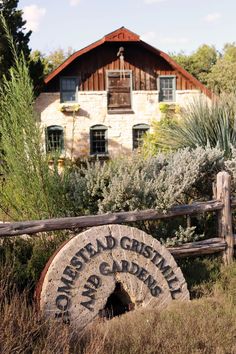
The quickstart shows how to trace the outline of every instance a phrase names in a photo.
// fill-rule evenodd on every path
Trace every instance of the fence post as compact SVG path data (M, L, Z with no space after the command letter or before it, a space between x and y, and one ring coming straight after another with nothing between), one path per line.
M219 237L222 237L226 242L226 248L223 254L223 260L225 264L229 264L233 261L234 245L234 239L232 227L232 223L231 200L231 176L227 172L223 171L217 174L217 200L220 200L223 204L223 209L219 212L218 221L218 227Z

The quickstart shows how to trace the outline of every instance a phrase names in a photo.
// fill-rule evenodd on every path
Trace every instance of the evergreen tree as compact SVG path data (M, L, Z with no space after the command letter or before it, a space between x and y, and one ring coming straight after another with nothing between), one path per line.
M26 29L24 27L26 22L22 18L22 11L17 8L18 4L18 0L0 0L0 11L3 15L5 19L6 23L14 41L17 52L18 53L22 52L27 60L29 58L30 50L28 45L31 33L31 31L27 32L23 31ZM4 28L2 23L0 21L0 81L3 75L8 75L9 68L13 65L13 59L12 52L9 45Z

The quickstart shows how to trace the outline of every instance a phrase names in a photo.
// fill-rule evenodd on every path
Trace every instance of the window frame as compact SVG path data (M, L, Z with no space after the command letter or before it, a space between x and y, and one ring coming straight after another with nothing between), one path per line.
M107 156L109 155L108 148L108 127L104 125L100 124L97 124L90 127L90 156ZM93 138L94 140L93 133L95 131L104 131L105 133L105 151L103 152L99 152L93 151Z
M107 110L108 114L121 114L134 113L133 110L133 74L132 70L128 69L123 70L119 69L115 70L108 69L110 70L106 70L106 83L107 101ZM108 102L109 86L109 74L111 73L129 73L130 75L129 79L130 83L130 108L124 109L126 108L120 108L112 110L109 110Z
M145 133L144 131L143 135L150 130L150 125L146 123L141 123L133 125L132 130L132 149L135 150L139 149L140 148L140 144L139 146L135 146L135 143L137 139L134 138L134 135L135 131L141 130L145 130Z
M158 86L159 96L159 102L175 102L176 100L176 75L159 75L157 79L158 81L157 88ZM160 82L162 78L169 78L173 80L173 99L171 100L165 100L161 99L162 97L161 88L161 84Z
M45 134L46 152L50 154L51 153L58 153L60 154L64 152L64 147L65 149L64 142L64 128L62 126L56 125L50 125L52 126L47 126L45 129ZM61 145L59 149L49 149L49 132L52 131L60 131L62 136Z
M78 102L78 88L80 83L80 79L78 77L74 76L64 76L60 77L60 103L74 103ZM62 93L65 92L73 92L71 91L62 91L62 82L64 79L69 80L67 79L71 79L75 81L75 87L76 85L75 92L75 100L73 101L63 101L62 98Z

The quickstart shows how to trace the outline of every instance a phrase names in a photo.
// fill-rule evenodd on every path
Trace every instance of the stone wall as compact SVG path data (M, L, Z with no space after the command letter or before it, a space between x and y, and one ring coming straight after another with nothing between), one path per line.
M60 112L60 93L41 93L37 99L35 107L40 116L42 127L45 128L52 125L58 125L64 127L65 149L63 156L75 158L88 156L90 152L90 141L89 137L90 127L99 124L107 126L108 130L108 150L110 156L118 155L122 153L131 153L133 144L132 133L132 127L137 124L145 123L151 125L152 120L160 120L161 114L159 107L158 91L132 91L132 107L134 113L128 114L107 114L107 91L85 91L78 93L78 103L81 105L79 111L74 113L70 112ZM199 90L186 90L184 91L176 91L176 104L183 107L195 97L202 95ZM45 135L43 139L45 142Z

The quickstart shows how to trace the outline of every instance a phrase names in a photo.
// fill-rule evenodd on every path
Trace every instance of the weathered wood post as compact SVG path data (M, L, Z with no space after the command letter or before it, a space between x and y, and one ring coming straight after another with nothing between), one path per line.
M225 264L229 264L233 261L234 245L234 239L232 227L232 222L231 199L230 195L231 193L231 176L227 172L223 171L217 174L217 191L216 195L218 200L219 200L223 203L223 207L221 211L219 211L218 223L218 227L219 237L222 237L226 242L226 248L223 254L223 260Z

